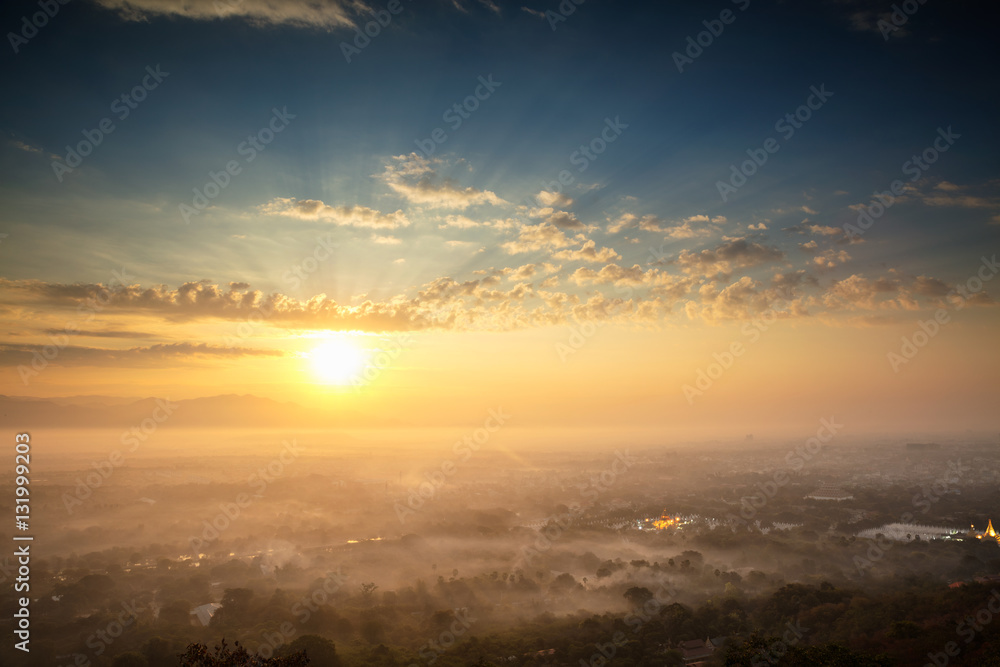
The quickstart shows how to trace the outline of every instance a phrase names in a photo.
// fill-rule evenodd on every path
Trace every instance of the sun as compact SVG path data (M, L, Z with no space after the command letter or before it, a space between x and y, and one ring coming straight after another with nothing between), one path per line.
M315 374L323 381L329 384L345 385L350 383L356 378L360 377L367 364L367 355L362 349L351 342L343 339L332 339L326 341L311 351L308 356Z

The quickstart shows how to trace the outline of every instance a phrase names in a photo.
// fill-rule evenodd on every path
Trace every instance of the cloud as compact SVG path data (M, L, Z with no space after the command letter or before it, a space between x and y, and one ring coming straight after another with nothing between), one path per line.
M812 258L812 263L821 268L826 269L831 269L841 264L845 263L851 259L850 255L844 250L837 251L832 249L828 249Z
M690 300L685 305L685 311L690 320L700 318L707 322L730 320L745 320L754 318L768 312L779 318L808 315L802 299L793 298L790 288L762 288L761 284L748 276L743 276L720 290L715 282L703 284L698 291L699 301Z
M548 207L558 207L567 208L573 205L573 199L567 196L565 193L542 190L536 197L537 201L543 206Z
M364 22L369 14L357 11L365 6L350 0L284 0L277 2L270 0L218 0L214 1L170 0L95 0L104 8L115 11L126 21L144 21L157 16L181 17L193 20L216 20L222 18L242 18L257 26L284 25L319 28L329 30L340 27L351 27L356 24L351 17L352 13Z
M680 224L672 225L654 215L648 214L641 217L631 213L626 213L611 221L606 231L611 234L616 234L625 229L636 228L642 231L664 234L670 238L677 239L687 239L710 235L714 230L708 227L695 227L694 224L706 224L712 222L725 222L727 218L720 216L712 220L706 215L696 215L683 219Z
M356 306L346 306L329 299L323 293L303 301L278 293L266 294L243 283L232 282L223 287L207 280L187 282L174 289L162 285L143 287L139 285L65 284L28 280L13 281L0 278L0 302L19 306L37 305L48 311L60 306L70 309L70 322L84 321L88 312L100 312L102 317L111 317L118 313L159 317L164 320L178 322L205 319L240 321L259 320L274 326L319 326L338 330L353 329L384 331L427 328L433 325L435 314L421 310L402 299L379 303L368 301ZM78 321L75 314L79 309L83 313Z
M382 245L397 245L403 243L399 238L391 236L373 234L371 238L372 242Z
M916 293L926 296L937 297L945 297L952 289L948 284L939 279L928 276L921 275L914 278L913 288Z
M573 213L555 209L551 207L540 207L538 208L532 208L527 211L527 215L532 218L542 218L547 222L561 228L567 229L576 228L586 228Z
M846 234L844 228L811 224L805 224L804 229L817 236L829 238L839 245L852 244L860 244L866 241L858 236L852 238Z
M618 286L673 286L681 282L686 286L691 284L689 280L676 277L671 275L665 271L655 268L644 270L637 264L629 268L622 267L616 264L607 264L598 271L589 268L581 267L569 276L569 280L579 285L590 284L612 284Z
M161 337L163 334L155 334L150 332L132 331L122 331L110 330L104 331L82 330L76 330L75 335L82 337L105 338L140 339ZM61 335L65 333L65 329L58 329L50 328L42 332L49 335Z
M876 11L867 8L865 2L852 2L848 0L842 4L856 7L849 16L851 28L856 31L877 33L884 38L887 34L896 37L907 37L910 33L907 27L896 25L892 20L892 12Z
M391 229L408 226L410 222L401 209L393 213L385 214L373 209L358 205L350 206L331 206L319 200L298 200L294 198L276 198L257 208L260 212L269 215L279 215L306 220L319 220L342 226L379 229Z
M38 147L24 142L20 140L11 140L10 142L14 147L26 152L41 154L45 152L42 149Z
M449 215L443 218L444 224L439 226L439 228L451 227L462 228L472 228L480 226L481 224L463 215Z
M479 4L497 15L501 15L501 8L492 0L478 0ZM453 6L460 11L467 14L468 10L461 0L451 0Z
M736 238L712 248L699 251L682 250L676 261L684 271L693 274L711 275L718 274L729 275L735 268L747 268L768 262L784 259L785 255L781 250L749 241L744 238Z
M907 306L912 302L906 296L897 280L885 278L870 280L857 273L834 283L823 296L823 303L830 309L856 308L866 310L911 308Z
M284 356L285 352L274 350L217 346L204 343L173 343L123 349L114 349L72 346L63 346L50 363L57 366L154 366L181 363L185 360L194 360L200 357L231 358L250 356ZM30 366L36 355L40 356L45 352L46 345L14 345L0 344L0 366Z
M772 277L771 286L780 290L790 290L799 286L804 283L815 285L818 283L817 279L803 268L789 273L777 273Z
M564 232L553 225L543 222L536 225L523 225L520 229L516 240L502 244L502 248L510 254L514 254L545 249L557 249L566 247L574 243Z
M989 197L964 194L955 194L947 193L933 193L925 194L921 193L919 197L922 202L929 206L950 207L974 209L991 209L1000 208L1000 199Z
M580 249L567 249L556 252L551 256L555 259L571 261L581 261L601 263L613 261L622 258L617 252L610 248L596 248L596 243L592 240L587 240Z
M907 183L904 187L904 193L893 200L897 203L905 201L911 198L928 206L973 209L1000 209L1000 197L996 196L996 182L990 182L975 186L961 185L946 181L942 181L931 187L926 179L915 184ZM861 210L866 207L862 203L850 206L851 210ZM867 206L871 206L878 200L872 199ZM969 192L977 189L978 193Z
M430 160L415 153L407 155L394 156L379 177L393 190L409 202L431 208L445 208L464 209L470 206L483 204L502 205L508 203L493 192L470 187L462 188L453 179L440 177L437 173L436 166L445 164L440 159Z
M573 213L562 211L556 211L546 218L547 222L561 228L567 229L570 228L583 228L584 226L576 217Z
M505 268L502 272L508 281L520 282L529 280L536 275L536 264L526 264L516 268Z

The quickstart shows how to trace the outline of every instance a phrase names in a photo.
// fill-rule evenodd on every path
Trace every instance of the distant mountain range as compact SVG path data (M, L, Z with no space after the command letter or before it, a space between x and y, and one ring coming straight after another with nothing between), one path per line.
M351 411L324 411L312 410L296 404L249 395L224 395L187 400L173 401L154 397L141 399L105 396L82 396L51 398L15 397L0 395L0 426L17 429L40 428L126 428L138 425L155 414L162 417L167 409L172 411L167 421L171 427L282 427L295 426L307 428L342 427L392 427L401 425L398 421L379 418Z

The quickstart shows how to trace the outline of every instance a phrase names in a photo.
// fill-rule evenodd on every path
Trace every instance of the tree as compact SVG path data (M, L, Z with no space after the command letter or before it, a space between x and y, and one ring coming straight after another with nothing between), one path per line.
M369 618L361 621L360 631L362 638L367 642L371 644L376 644L381 642L384 635L384 628L381 622L375 618Z
M211 626L216 627L233 627L248 623L252 617L251 604L255 593L249 588L229 588L224 590L221 606L212 617Z
M579 587L574 577L570 574L564 572L557 576L552 582L549 587L550 592L554 594L564 594Z
M366 604L370 605L373 597L374 591L378 589L378 585L372 582L362 583L360 586L362 597Z
M303 635L293 641L286 649L289 654L302 653L306 655L310 663L326 667L338 667L341 663L334 643L325 638L315 635Z
M164 605L159 614L159 623L166 625L176 625L187 626L191 624L191 619L190 612L192 607L191 603L185 600L174 600Z
M149 664L147 659L142 653L134 652L128 652L117 655L112 662L112 667L148 667Z
M176 657L176 650L173 643L161 637L152 637L143 644L141 651L146 658L149 667L176 667L177 662Z
M646 602L653 598L653 593L647 588L634 586L624 592L623 597L636 609L641 609Z
M264 658L250 654L245 647L236 641L232 650L227 646L224 638L219 646L214 647L214 651L210 651L207 646L197 643L189 645L184 653L180 655L179 667L304 667L310 663L310 659L303 653L299 652L292 655L282 657Z

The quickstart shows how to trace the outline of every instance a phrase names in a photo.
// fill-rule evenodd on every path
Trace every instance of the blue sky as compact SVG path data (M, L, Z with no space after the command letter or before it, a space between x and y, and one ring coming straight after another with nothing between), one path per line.
M235 251L227 236L239 230L263 238L252 251L281 256L273 224L241 218L276 196L395 210L408 202L387 192L376 177L389 157L408 153L436 127L447 127L441 113L476 89L477 77L491 75L502 84L435 153L450 159L440 172L465 186L494 191L508 202L521 203L567 168L574 171L574 214L588 225L601 225L621 210L676 221L699 213L787 226L800 221L773 215L773 210L810 205L817 223L837 225L875 189L886 189L907 157L931 144L938 127L953 126L963 140L928 173L929 179L982 188L996 173L996 90L989 60L981 57L988 37L966 8L923 5L897 35L853 28L858 13L892 9L876 3L834 3L806 9L765 2L671 7L587 1L552 30L548 21L516 5L405 3L390 25L347 64L338 44L353 37L351 27L302 26L146 12L130 21L96 3L70 3L3 64L9 102L3 110L6 225L65 233L71 239L107 234L131 254L154 242L171 258L195 244ZM185 226L176 208L231 158L242 140L265 125L274 106L294 113L294 123L213 202L220 209ZM48 154L58 154L109 113L110 101L142 80L146 65L159 65L169 75L64 183L56 182ZM804 102L810 86L824 84L834 95L729 202L721 202L715 183L774 132L775 121ZM938 221L945 211L916 209L906 216L886 216L877 236L898 236L917 253L941 252ZM949 210L948 254L997 236L983 223L994 210ZM568 160L577 147L598 135L606 117L619 117L629 130L582 174ZM672 55L728 7L736 18L681 74ZM207 277L235 271L266 288L280 288L274 278L240 260L212 254L200 268ZM46 269L57 280L103 280L107 267L83 257ZM187 279L172 260L147 275L152 281ZM399 233L401 239L425 238L424 251L435 253L434 231L412 227ZM36 278L31 261L13 262L7 277ZM34 4L8 6L6 25L14 25ZM469 240L489 247L496 236L469 233L448 240ZM483 206L480 215L512 217L512 208ZM374 262L406 254L372 247ZM644 248L625 248L627 262L645 260ZM558 3L538 3L533 11L558 11ZM136 2L131 7L170 7L173 3ZM366 13L347 11L350 19L361 25ZM43 153L17 150L18 141ZM445 253L440 262L461 262Z

